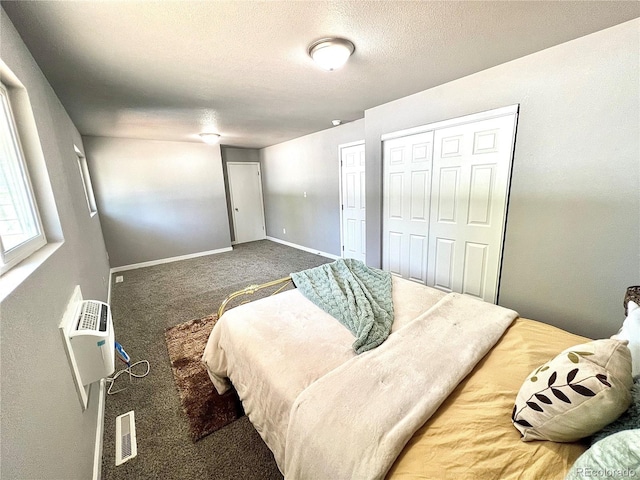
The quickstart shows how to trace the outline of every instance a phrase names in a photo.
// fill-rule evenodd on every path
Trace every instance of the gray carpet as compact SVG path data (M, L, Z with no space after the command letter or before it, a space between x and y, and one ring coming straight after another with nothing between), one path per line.
M141 379L134 379L127 389L106 398L104 443L102 469L102 479L218 479L282 479L272 455L249 421L244 417L196 442L192 442L173 378L164 337L165 328L187 321L214 313L226 295L251 284L264 283L332 260L265 240L238 245L231 252L127 271L113 275L112 282L118 274L124 277L123 283L112 283L111 305L116 337L130 355L132 362L145 359L151 363L150 375ZM115 467L115 417L131 410L135 410L138 453L137 457L120 466ZM128 385L128 377L122 376L116 382L114 390ZM115 368L120 369L123 364L118 362Z

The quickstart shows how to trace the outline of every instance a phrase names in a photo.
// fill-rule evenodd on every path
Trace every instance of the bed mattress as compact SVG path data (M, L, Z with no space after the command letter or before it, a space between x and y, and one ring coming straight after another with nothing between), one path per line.
M585 339L542 323L518 318L494 347L452 393L425 425L415 433L389 471L387 478L425 479L468 478L502 479L507 478L561 478L585 447L579 444L556 444L548 442L521 442L519 433L511 424L510 417L516 395L523 381L532 370L564 349ZM303 297L298 291L292 290L229 310L219 321L211 334L203 357L210 377L220 394L233 382L249 418L274 455L280 469L284 472L287 429L292 406L300 394L314 382L354 357L352 346L354 337L344 326ZM395 315L392 334L441 301L445 294L435 289L393 277L393 296ZM300 346L298 351L292 351L291 344Z

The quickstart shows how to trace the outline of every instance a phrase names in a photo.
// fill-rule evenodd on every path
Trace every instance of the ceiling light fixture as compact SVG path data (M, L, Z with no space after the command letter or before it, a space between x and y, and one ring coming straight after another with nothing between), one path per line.
M328 71L332 71L343 66L355 50L354 44L349 40L342 38L325 38L313 42L309 47L308 52L311 57L319 66Z
M342 121L337 119L336 120L332 120L333 127L334 126L338 126L342 124Z
M200 133L199 135L204 142L211 145L216 144L218 143L220 139L220 135L215 133Z

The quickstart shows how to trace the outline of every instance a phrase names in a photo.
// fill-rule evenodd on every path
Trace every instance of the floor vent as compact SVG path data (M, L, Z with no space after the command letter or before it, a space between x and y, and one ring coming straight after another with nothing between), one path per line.
M121 415L116 418L116 453L115 464L119 465L133 458L137 455L137 448L134 411L129 412Z

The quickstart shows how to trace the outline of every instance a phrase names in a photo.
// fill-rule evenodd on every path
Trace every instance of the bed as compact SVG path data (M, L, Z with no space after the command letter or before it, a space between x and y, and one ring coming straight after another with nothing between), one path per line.
M464 351L470 340L457 334L463 319L434 331L417 325L438 325L443 309L458 298L429 287L393 276L394 321L388 340L375 350L356 356L352 348L353 335L331 316L321 310L294 289L233 308L220 317L209 338L203 357L208 374L220 394L234 384L248 417L272 452L285 478L498 479L562 479L575 460L588 448L584 443L523 442L511 419L514 400L523 381L534 369L561 351L589 340L534 320L517 318L517 313L503 309L498 312L502 327L493 328L490 315L466 326L481 345L473 346L470 362L446 350ZM395 342L409 345L408 354L395 361L387 355ZM365 367L360 371L345 374L346 366L357 363ZM377 425L386 423L388 415L396 417L387 429L381 432ZM477 309L475 303L461 309ZM424 397L432 397L425 408ZM404 401L413 396L415 404ZM434 369L439 376L429 377Z

